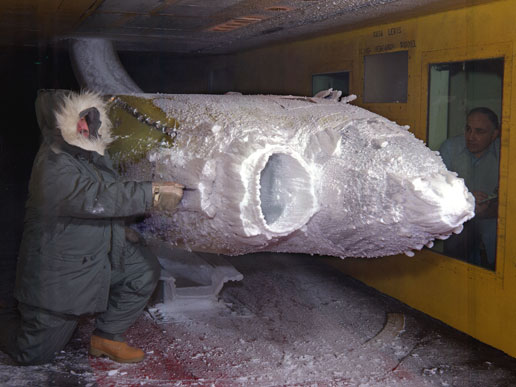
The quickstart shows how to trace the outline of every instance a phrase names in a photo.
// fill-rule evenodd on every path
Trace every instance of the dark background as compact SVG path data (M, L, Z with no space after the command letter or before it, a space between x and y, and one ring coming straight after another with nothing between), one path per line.
M40 138L35 113L34 104L38 88L65 88L78 89L66 51L60 51L40 50L36 48L15 48L2 51L0 55L0 70L4 77L0 108L1 125L0 136L0 151L2 191L6 191L6 185L18 184L28 179L34 155L37 150ZM5 217L10 210L7 202L2 199L2 213Z
M23 229L24 206L27 194L27 187L34 158L39 146L40 136L35 113L34 104L38 88L60 88L79 89L73 73L66 50L31 47L26 48L4 48L0 54L0 71L3 77L0 105L1 128L0 133L0 271L0 281L13 285L17 254ZM2 291L9 294L0 294L0 303L4 303L12 290L12 286L2 286Z

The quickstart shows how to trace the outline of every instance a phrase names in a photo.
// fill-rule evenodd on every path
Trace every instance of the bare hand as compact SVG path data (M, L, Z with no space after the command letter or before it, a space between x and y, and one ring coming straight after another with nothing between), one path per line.
M490 203L487 201L484 200L488 199L488 195L486 193L479 191L477 191L472 192L472 193L475 198L475 210L476 216L483 216L486 212L488 208ZM482 201L485 201L485 202L482 203Z

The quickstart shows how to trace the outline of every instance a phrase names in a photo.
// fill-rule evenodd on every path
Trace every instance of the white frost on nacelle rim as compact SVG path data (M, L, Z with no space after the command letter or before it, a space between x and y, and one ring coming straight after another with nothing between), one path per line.
M157 235L175 245L181 245L193 250L238 254L260 251L296 252L340 256L372 257L402 253L421 248L436 238L443 239L460 230L462 223L473 216L474 200L461 179L446 169L440 157L417 139L404 127L363 109L333 100L276 96L210 95L144 95L169 116L181 123L173 149L158 149L148 156L155 165L155 173L160 179L178 181L195 190L186 192L177 212L171 216L156 214L147 219L144 228L149 236Z

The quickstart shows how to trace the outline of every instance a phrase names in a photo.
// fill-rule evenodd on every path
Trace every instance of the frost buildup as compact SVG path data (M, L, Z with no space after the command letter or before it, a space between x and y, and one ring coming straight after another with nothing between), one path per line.
M181 124L173 147L157 148L148 154L146 163L152 162L154 179L178 181L189 187L177 212L173 215L155 214L146 220L142 228L150 238L158 238L187 249L236 255L260 251L293 252L349 257L373 257L403 253L409 255L438 238L444 239L454 232L460 232L463 223L473 216L474 200L461 179L446 169L439 156L428 148L404 127L363 109L333 99L278 96L208 95L161 95L139 94ZM143 163L131 170L144 171Z

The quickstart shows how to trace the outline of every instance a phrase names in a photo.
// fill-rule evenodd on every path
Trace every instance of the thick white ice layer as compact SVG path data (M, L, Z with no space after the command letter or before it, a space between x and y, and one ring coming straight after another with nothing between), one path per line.
M174 149L160 148L147 156L155 165L155 179L178 181L195 190L186 192L178 211L171 217L155 213L143 226L148 235L194 250L239 254L261 251L297 252L340 256L371 257L411 252L460 230L462 223L473 216L474 200L461 179L446 169L440 157L403 127L373 113L346 103L318 98L275 96L246 96L233 94L220 96L208 95L143 95L181 124Z
M259 251L299 252L342 256L372 257L404 252L408 255L425 245L430 246L435 238L445 239L453 232L461 232L462 223L473 216L474 200L461 179L446 169L440 157L412 135L407 129L368 111L347 104L352 98L346 97L344 102L337 102L339 92L318 93L331 99L277 96L207 95L139 95L150 99L170 117L181 122L175 148L163 147L146 156L154 167L151 173L145 161L129 169L140 178L178 181L195 190L186 192L177 212L172 217L157 213L147 219L143 227L149 235L189 249L237 254ZM103 39L78 39L72 45L72 57L75 69L83 86L107 94L128 94L141 92L121 65L111 42Z

